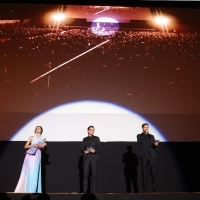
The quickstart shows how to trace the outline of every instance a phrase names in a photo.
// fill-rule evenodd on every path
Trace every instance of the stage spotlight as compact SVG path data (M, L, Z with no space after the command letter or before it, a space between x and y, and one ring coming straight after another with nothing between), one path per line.
M67 17L65 15L61 13L56 13L58 14L55 14L51 17L56 21L60 21L64 19L65 18Z
M169 21L169 19L165 17L156 17L155 22L156 20L156 24L157 23L160 25L166 25Z

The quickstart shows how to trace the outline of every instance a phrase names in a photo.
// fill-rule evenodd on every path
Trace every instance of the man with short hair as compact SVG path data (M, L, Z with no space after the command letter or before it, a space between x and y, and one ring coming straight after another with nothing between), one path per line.
M92 182L92 189L91 193L95 193L96 191L97 172L97 162L99 159L99 153L101 149L101 146L99 137L95 136L94 135L94 130L95 132L94 126L89 126L87 130L88 132L88 136L84 138L83 139L82 147L81 151L84 155L83 160L83 176L84 174L83 183L83 187L84 193L87 193L88 189L88 181L90 169L91 166Z
M142 172L142 180L144 192L145 193L147 192L148 174L148 166L150 171L152 182L153 191L156 192L157 192L157 185L156 187L157 182L155 166L155 161L156 155L155 150L154 150L157 145L158 147L158 140L157 142L152 134L149 134L149 126L147 123L143 123L145 124L142 124L142 128L143 132L142 133L137 135L137 140L139 147L139 156L141 164Z

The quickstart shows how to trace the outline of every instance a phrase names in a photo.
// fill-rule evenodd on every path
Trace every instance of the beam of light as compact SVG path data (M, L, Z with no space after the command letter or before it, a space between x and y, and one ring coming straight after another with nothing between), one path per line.
M95 13L94 15L96 15L110 9L110 7L109 7L105 9Z
M32 83L38 80L48 74L52 72L53 71L54 71L64 65L78 58L79 57L80 57L85 54L89 52L102 45L108 42L110 40L107 40L103 42L98 45L97 45L94 47L88 50L77 56L62 64L47 72L42 75L31 81L29 82Z
M48 78L48 83L47 87L49 87L50 83L50 74Z
M56 14L55 14L51 17L54 19L54 23L52 31L55 27L56 25L56 29L57 31L60 24L60 21L64 19L65 17L66 19L66 15L62 14L63 10L63 4L61 7L59 6Z
M156 8L156 12L157 16L155 20L157 24L158 23L161 27L163 32L166 32L164 31L168 32L167 24L169 21L169 19L163 16L161 11L160 8L158 12Z
M30 132L34 130L37 125L41 125L44 129L44 136L46 136L48 141L82 141L83 137L87 136L87 127L90 125L94 125L95 129L95 135L99 136L102 142L121 141L128 142L137 141L137 134L141 133L142 131L141 125L146 122L150 125L150 131L155 137L155 139L162 141L166 141L164 136L157 128L141 115L138 114L128 109L116 104L102 101L83 100L83 101L72 102L57 106L37 116L31 120L26 124L17 132L13 136L10 140L13 141L23 141L27 139Z

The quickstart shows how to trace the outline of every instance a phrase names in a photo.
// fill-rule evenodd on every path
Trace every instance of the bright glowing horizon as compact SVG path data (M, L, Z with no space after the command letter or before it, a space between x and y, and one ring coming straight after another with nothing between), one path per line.
M114 23L118 23L118 21L112 18L108 17L101 17L96 19L92 22L101 22Z

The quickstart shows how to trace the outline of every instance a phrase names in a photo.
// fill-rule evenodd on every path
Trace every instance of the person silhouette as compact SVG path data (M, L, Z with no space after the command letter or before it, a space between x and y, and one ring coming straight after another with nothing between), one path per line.
M126 191L127 193L131 193L131 182L132 182L134 190L134 193L138 193L137 175L137 166L139 165L138 158L136 154L132 152L132 146L128 145L130 146L127 146L127 152L123 154L123 158L122 161L125 165L124 166L124 172L126 184Z

